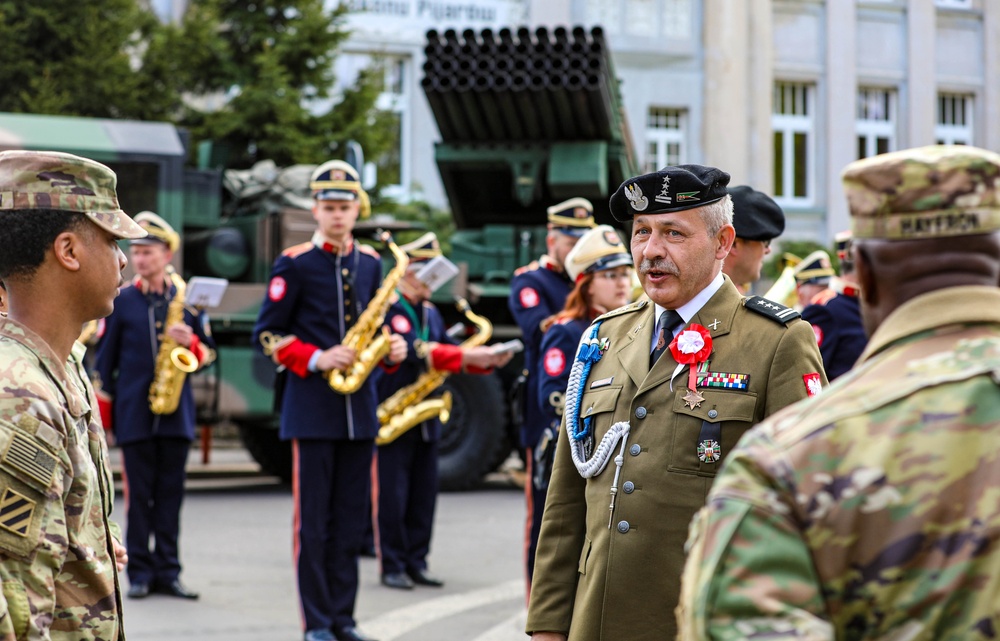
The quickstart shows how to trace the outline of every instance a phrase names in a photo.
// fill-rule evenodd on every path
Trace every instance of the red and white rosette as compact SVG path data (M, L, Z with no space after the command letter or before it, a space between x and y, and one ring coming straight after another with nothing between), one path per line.
M691 324L679 333L670 343L669 348L674 359L678 365L671 377L671 389L673 379L685 365L690 365L688 388L693 391L697 389L697 375L698 365L708 360L713 348L712 338L708 329L698 324Z

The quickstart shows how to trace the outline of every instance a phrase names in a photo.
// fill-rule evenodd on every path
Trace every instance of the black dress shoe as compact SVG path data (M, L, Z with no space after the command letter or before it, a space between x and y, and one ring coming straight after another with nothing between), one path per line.
M389 573L381 575L381 583L385 586L396 589L412 590L414 587L414 581L404 573Z
M127 596L132 599L139 599L146 598L150 593L150 587L149 583L143 582L132 583L127 593Z
M426 570L418 570L414 571L410 571L408 574L413 583L417 585L433 587L442 587L444 584L443 580L437 578L427 573Z
M334 635L338 641L376 641L376 639L363 634L354 626L349 626L342 628L333 628Z
M191 591L183 585L179 579L176 579L171 582L166 584L161 583L156 586L156 592L170 596L186 599L195 600L199 598L199 593Z

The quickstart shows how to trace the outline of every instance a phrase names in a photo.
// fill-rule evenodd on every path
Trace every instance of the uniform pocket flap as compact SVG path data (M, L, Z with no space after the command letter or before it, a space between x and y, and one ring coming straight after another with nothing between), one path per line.
M675 413L685 414L696 417L702 420L715 423L729 421L754 422L757 397L755 393L715 390L699 388L698 392L705 398L696 408L690 408L684 399L685 394L676 394L672 408Z
M583 396L580 403L580 418L584 418L605 412L613 412L616 407L619 395L623 386L617 386L600 388L596 390L588 390Z

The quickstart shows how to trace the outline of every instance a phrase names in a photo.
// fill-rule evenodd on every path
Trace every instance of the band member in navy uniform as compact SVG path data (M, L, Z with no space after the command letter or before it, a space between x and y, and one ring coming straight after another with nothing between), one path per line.
M564 269L565 257L584 233L595 226L592 203L583 198L573 198L549 208L546 240L547 252L537 260L515 271L512 281L508 306L515 321L521 329L524 346L525 380L523 384L520 441L528 466L527 479L532 478L533 452L548 424L538 409L537 386L533 376L542 336L541 322L561 310L573 286ZM527 506L525 551L528 589L533 571L535 550L545 498L544 489L535 489L531 483L525 482L525 490Z
M575 284L562 310L541 323L544 331L540 349L540 361L535 369L537 373L539 410L549 423L538 446L532 483L543 492L547 488L571 365L578 351L581 337L586 329L597 316L630 303L633 263L631 253L614 229L607 225L600 225L586 233L566 257L565 270Z
M837 234L835 238L837 253L841 268L841 275L833 279L830 289L834 295L807 306L802 310L802 318L812 325L823 360L827 376L831 381L850 370L857 361L868 344L862 321L859 301L860 289L856 279L849 249L852 233L848 230Z
M189 378L185 378L176 411L156 415L150 407L150 389L158 366L157 359L165 336L193 352L199 368L214 360L214 346L206 313L188 306L183 307L183 322L167 325L168 311L179 293L167 268L180 243L180 237L164 219L149 211L137 214L134 220L148 232L147 237L130 240L131 262L137 274L131 285L122 289L112 314L99 323L99 338L95 361L95 386L105 414L110 414L115 437L123 456L127 516L126 541L130 598L145 598L151 591L188 599L199 597L181 583L178 543L185 474L190 445L195 435L195 406Z
M305 641L363 641L369 638L357 629L354 614L358 583L358 562L368 513L374 440L377 430L375 382L370 375L355 393L341 394L330 387L325 372L350 367L357 358L356 349L340 342L378 292L382 276L381 259L375 250L355 242L352 231L358 216L368 216L370 207L356 170L344 161L328 161L312 172L310 187L314 198L313 215L318 227L311 241L289 248L275 261L255 329L255 337L278 365L288 370L281 407L280 437L293 443L294 555ZM390 352L383 364L400 363L405 357L406 343L399 335L392 335Z
M377 534L381 563L381 582L389 588L411 589L416 585L440 587L444 582L427 571L438 485L438 441L442 427L439 419L435 418L419 424L377 448L377 485L374 489L373 502L376 506ZM428 260L442 256L438 241L434 233L427 233L411 243L401 246L410 259L407 273L398 285L395 300L386 315L386 323L406 340L408 347L406 358L397 370L378 373L378 400L383 403L399 390L414 383L430 368L447 372L488 373L494 368L505 366L513 354L482 345L459 346L446 334L442 315L429 299L433 289L418 276Z
M822 250L815 250L795 266L794 273L798 303L798 309L803 309L809 305L825 302L836 293L830 288L832 280L836 273L833 268L828 254Z

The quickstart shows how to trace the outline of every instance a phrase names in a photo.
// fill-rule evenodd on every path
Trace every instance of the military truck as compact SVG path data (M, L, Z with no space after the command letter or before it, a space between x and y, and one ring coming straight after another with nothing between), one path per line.
M421 82L443 135L434 152L456 223L451 259L461 268L459 276L435 295L449 324L466 321L451 305L452 296L461 295L494 324L494 342L520 336L506 305L512 271L545 253L545 208L568 197L585 196L594 202L599 221L611 221L606 205L610 191L635 170L617 84L600 30L500 31L428 33L426 75ZM243 171L190 168L185 132L165 123L0 113L0 149L47 149L74 153L103 162L117 172L120 202L125 212L156 211L182 233L183 245L175 260L186 278L197 275L225 278L231 282L220 307L209 311L219 356L212 368L193 377L200 425L236 424L247 449L266 472L290 478L290 448L278 440L273 403L274 364L253 345L252 330L273 262L284 248L308 240L313 230L308 189L309 165L281 169L266 161ZM443 489L468 489L505 460L516 443L517 418L510 392L522 364L516 363L491 376L452 375L445 384L455 398L451 418L440 444L440 484ZM361 240L378 228L401 232L405 227L375 215L355 231ZM202 165L210 165L207 146L199 150Z

